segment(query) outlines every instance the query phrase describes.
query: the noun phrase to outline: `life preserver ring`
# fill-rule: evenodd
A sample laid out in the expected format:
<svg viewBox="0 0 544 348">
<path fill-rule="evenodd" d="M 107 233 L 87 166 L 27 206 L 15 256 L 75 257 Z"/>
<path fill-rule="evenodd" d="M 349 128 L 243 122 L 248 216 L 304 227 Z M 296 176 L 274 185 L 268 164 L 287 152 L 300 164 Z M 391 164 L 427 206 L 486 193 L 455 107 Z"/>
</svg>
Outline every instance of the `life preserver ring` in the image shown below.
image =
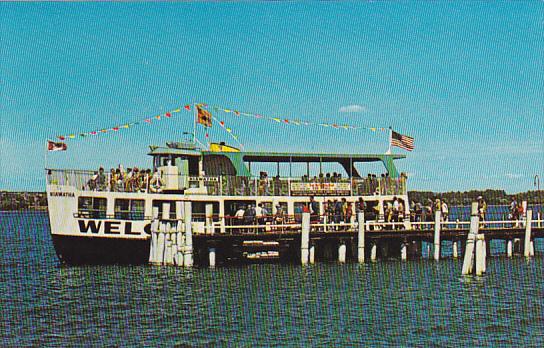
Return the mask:
<svg viewBox="0 0 544 348">
<path fill-rule="evenodd" d="M 149 187 L 150 191 L 154 193 L 163 191 L 162 190 L 162 180 L 158 177 L 153 177 L 150 182 L 149 185 Z"/>
</svg>

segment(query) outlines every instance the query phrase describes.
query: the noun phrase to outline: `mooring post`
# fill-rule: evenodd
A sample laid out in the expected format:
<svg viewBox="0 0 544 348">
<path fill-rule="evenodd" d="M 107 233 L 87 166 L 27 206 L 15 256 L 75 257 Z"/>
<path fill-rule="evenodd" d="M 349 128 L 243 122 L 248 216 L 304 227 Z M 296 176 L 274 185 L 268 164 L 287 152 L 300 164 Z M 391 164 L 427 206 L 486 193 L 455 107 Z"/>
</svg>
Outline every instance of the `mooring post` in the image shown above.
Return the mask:
<svg viewBox="0 0 544 348">
<path fill-rule="evenodd" d="M 314 264 L 315 262 L 315 245 L 312 244 L 309 249 L 309 262 L 310 264 Z"/>
<path fill-rule="evenodd" d="M 434 258 L 437 262 L 440 258 L 440 246 L 441 242 L 440 240 L 441 222 L 441 211 L 439 210 L 435 212 L 435 216 L 434 235 L 434 249 L 433 247 L 434 253 Z"/>
<path fill-rule="evenodd" d="M 184 247 L 183 224 L 182 220 L 184 215 L 183 207 L 183 202 L 177 200 L 176 205 L 176 218 L 177 222 L 176 231 L 176 243 L 175 256 L 174 261 L 177 266 L 183 266 L 183 251 Z"/>
<path fill-rule="evenodd" d="M 309 253 L 309 245 L 310 223 L 310 213 L 303 213 L 302 216 L 301 239 L 301 262 L 304 266 L 308 263 Z"/>
<path fill-rule="evenodd" d="M 478 202 L 473 202 L 471 206 L 471 217 L 469 234 L 468 234 L 466 242 L 464 260 L 462 270 L 462 274 L 465 275 L 471 274 L 473 270 L 474 256 L 474 252 L 476 236 L 478 233 L 479 225 L 478 206 Z"/>
<path fill-rule="evenodd" d="M 531 255 L 531 249 L 530 251 L 531 245 L 531 235 L 532 215 L 532 210 L 528 209 L 526 213 L 525 225 L 525 229 L 524 250 L 524 256 L 526 257 L 530 257 Z"/>
<path fill-rule="evenodd" d="M 165 247 L 164 262 L 165 266 L 170 264 L 170 260 L 172 253 L 172 242 L 170 236 L 171 238 L 171 224 L 172 223 L 168 222 L 165 225 Z"/>
<path fill-rule="evenodd" d="M 513 240 L 510 239 L 506 240 L 506 252 L 508 257 L 512 257 L 512 252 L 513 250 L 512 245 L 512 241 Z"/>
<path fill-rule="evenodd" d="M 475 265 L 476 275 L 480 276 L 481 275 L 486 272 L 485 271 L 486 256 L 485 243 L 485 238 L 483 234 L 477 234 L 476 239 L 476 260 Z"/>
<path fill-rule="evenodd" d="M 162 220 L 159 223 L 159 231 L 157 241 L 157 255 L 156 264 L 162 264 L 164 260 L 165 244 L 165 224 Z"/>
<path fill-rule="evenodd" d="M 452 254 L 453 258 L 458 258 L 458 241 L 456 240 L 454 240 L 452 244 Z"/>
<path fill-rule="evenodd" d="M 157 262 L 157 248 L 158 240 L 159 218 L 159 208 L 157 207 L 153 207 L 152 210 L 151 236 L 151 243 L 150 248 L 149 263 L 153 264 Z"/>
<path fill-rule="evenodd" d="M 214 248 L 209 248 L 209 265 L 211 268 L 215 267 L 216 259 L 216 249 Z"/>
<path fill-rule="evenodd" d="M 213 226 L 213 205 L 211 204 L 206 204 L 205 207 L 205 215 L 206 233 L 208 234 L 212 234 L 214 233 Z"/>
<path fill-rule="evenodd" d="M 360 263 L 364 263 L 365 259 L 365 227 L 364 214 L 363 212 L 359 212 L 357 217 L 358 223 L 358 262 Z"/>
<path fill-rule="evenodd" d="M 193 266 L 193 255 L 192 232 L 192 211 L 191 202 L 184 202 L 184 212 L 185 238 L 184 259 L 184 263 L 183 261 L 185 267 L 189 267 Z"/>
<path fill-rule="evenodd" d="M 401 244 L 401 251 L 400 249 L 401 259 L 402 261 L 406 261 L 407 259 L 407 245 L 408 245 L 407 241 L 403 241 Z"/>
<path fill-rule="evenodd" d="M 345 241 L 342 241 L 341 239 L 340 244 L 338 250 L 338 259 L 339 263 L 345 263 L 346 261 L 346 246 Z"/>
<path fill-rule="evenodd" d="M 377 242 L 372 242 L 371 247 L 371 253 L 370 257 L 373 262 L 377 260 Z"/>
</svg>

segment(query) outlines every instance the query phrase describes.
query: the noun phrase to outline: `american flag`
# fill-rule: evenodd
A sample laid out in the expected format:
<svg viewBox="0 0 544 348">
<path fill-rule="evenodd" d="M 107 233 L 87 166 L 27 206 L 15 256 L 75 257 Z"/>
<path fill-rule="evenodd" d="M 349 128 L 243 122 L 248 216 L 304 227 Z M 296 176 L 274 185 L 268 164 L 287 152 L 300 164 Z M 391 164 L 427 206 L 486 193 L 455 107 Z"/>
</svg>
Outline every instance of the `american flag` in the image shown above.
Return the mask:
<svg viewBox="0 0 544 348">
<path fill-rule="evenodd" d="M 404 135 L 401 134 L 394 131 L 390 131 L 392 132 L 391 137 L 391 145 L 394 146 L 402 148 L 406 150 L 411 151 L 414 149 L 414 138 Z"/>
</svg>

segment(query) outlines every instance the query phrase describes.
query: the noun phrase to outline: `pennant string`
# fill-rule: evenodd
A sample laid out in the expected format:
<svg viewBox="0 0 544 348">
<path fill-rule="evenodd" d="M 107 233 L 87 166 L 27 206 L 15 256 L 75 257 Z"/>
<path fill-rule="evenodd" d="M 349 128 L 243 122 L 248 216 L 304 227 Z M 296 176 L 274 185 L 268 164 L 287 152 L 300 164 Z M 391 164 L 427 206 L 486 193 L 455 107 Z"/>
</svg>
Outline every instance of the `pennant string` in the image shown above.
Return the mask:
<svg viewBox="0 0 544 348">
<path fill-rule="evenodd" d="M 258 119 L 263 119 L 282 124 L 297 126 L 317 126 L 337 129 L 354 130 L 358 130 L 362 129 L 374 132 L 378 131 L 388 131 L 388 127 L 371 127 L 345 124 L 341 125 L 332 123 L 315 122 L 311 122 L 298 119 L 289 119 L 281 117 L 273 117 L 260 114 L 239 111 L 232 108 L 226 108 L 219 106 L 213 106 L 213 111 L 220 111 L 233 114 L 237 117 L 241 116 L 250 117 Z M 184 110 L 191 112 L 193 104 L 185 104 L 172 110 L 152 117 L 148 117 L 135 122 L 124 123 L 110 128 L 104 128 L 87 132 L 80 132 L 61 135 L 57 135 L 56 138 L 62 141 L 69 139 L 83 138 L 91 135 L 95 135 L 102 133 L 116 132 L 122 129 L 127 129 L 140 124 L 153 124 L 157 121 L 173 118 L 175 114 Z M 213 117 L 227 133 L 236 140 L 239 138 L 232 133 L 232 129 L 226 127 L 224 121 L 220 121 L 215 117 Z M 197 106 L 207 107 L 208 105 L 200 102 Z M 238 142 L 242 147 L 242 144 Z"/>
<path fill-rule="evenodd" d="M 223 121 L 218 120 L 215 116 L 212 116 L 212 117 L 216 122 L 218 124 L 235 140 L 242 150 L 244 148 L 243 144 L 239 141 L 237 136 L 232 133 L 232 129 L 226 127 L 225 122 Z"/>
</svg>

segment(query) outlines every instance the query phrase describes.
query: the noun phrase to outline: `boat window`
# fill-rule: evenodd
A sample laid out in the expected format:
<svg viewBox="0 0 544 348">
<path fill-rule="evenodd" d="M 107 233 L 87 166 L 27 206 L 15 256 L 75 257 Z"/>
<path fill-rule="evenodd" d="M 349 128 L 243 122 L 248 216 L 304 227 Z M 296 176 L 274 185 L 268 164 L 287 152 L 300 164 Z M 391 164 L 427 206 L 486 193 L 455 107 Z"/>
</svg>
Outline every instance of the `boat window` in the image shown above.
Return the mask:
<svg viewBox="0 0 544 348">
<path fill-rule="evenodd" d="M 158 207 L 159 211 L 159 218 L 162 218 L 163 210 L 163 203 L 169 203 L 170 205 L 169 219 L 175 219 L 176 217 L 176 201 L 172 200 L 153 200 L 152 205 L 154 207 Z"/>
<path fill-rule="evenodd" d="M 106 198 L 90 197 L 78 197 L 78 216 L 85 218 L 95 218 L 102 219 L 106 218 L 107 201 Z"/>
<path fill-rule="evenodd" d="M 309 204 L 306 202 L 294 202 L 294 207 L 295 221 L 299 223 L 302 221 L 302 213 L 304 212 L 304 208 L 306 204 Z"/>
<path fill-rule="evenodd" d="M 145 202 L 144 200 L 126 199 L 116 199 L 114 206 L 114 214 L 116 219 L 133 220 L 144 220 L 144 210 Z"/>
<path fill-rule="evenodd" d="M 234 216 L 240 207 L 241 208 L 246 209 L 249 204 L 255 206 L 255 200 L 226 200 L 225 203 L 225 215 L 228 216 Z"/>
<path fill-rule="evenodd" d="M 273 209 L 272 211 L 273 204 L 272 206 L 272 202 L 261 202 L 262 204 L 263 209 L 267 210 L 266 211 L 266 215 L 272 215 Z"/>
<path fill-rule="evenodd" d="M 275 206 L 276 212 L 277 215 L 278 207 L 278 205 L 281 209 L 281 211 L 283 215 L 287 215 L 288 209 L 288 203 L 286 202 L 278 202 L 276 208 Z"/>
<path fill-rule="evenodd" d="M 193 221 L 205 221 L 206 213 L 206 204 L 212 204 L 213 208 L 213 212 L 214 220 L 217 220 L 219 213 L 219 202 L 207 202 L 193 201 L 192 204 L 192 217 Z"/>
</svg>

